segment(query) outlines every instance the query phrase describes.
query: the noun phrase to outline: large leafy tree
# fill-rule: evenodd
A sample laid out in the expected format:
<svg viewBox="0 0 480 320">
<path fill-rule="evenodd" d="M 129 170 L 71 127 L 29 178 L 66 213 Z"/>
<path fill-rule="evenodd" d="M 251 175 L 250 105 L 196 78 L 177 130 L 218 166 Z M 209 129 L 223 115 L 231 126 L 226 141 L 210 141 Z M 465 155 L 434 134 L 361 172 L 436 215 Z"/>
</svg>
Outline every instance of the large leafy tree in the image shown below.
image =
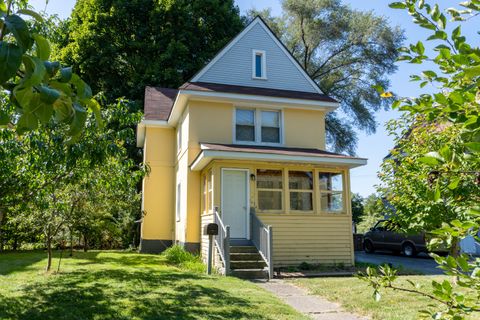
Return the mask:
<svg viewBox="0 0 480 320">
<path fill-rule="evenodd" d="M 249 12 L 250 17 L 260 14 L 265 19 L 319 86 L 323 92 L 337 99 L 341 104 L 341 111 L 329 114 L 326 119 L 327 139 L 332 148 L 339 152 L 355 153 L 357 138 L 355 128 L 370 133 L 374 133 L 376 129 L 375 112 L 390 105 L 388 101 L 380 98 L 373 86 L 380 85 L 387 89 L 389 85 L 388 75 L 396 71 L 395 61 L 398 56 L 397 48 L 401 46 L 404 39 L 402 30 L 389 24 L 386 18 L 373 13 L 354 10 L 340 0 L 282 0 L 283 13 L 282 17 L 273 17 L 268 10 L 260 12 L 254 11 Z"/>
<path fill-rule="evenodd" d="M 241 30 L 243 24 L 233 0 L 208 0 L 200 1 L 178 0 L 165 1 L 149 0 L 78 0 L 75 6 L 69 24 L 68 45 L 58 54 L 61 60 L 71 64 L 92 86 L 94 90 L 103 91 L 109 100 L 124 96 L 130 99 L 142 100 L 145 86 L 150 85 L 177 87 L 187 80 L 210 59 L 235 35 Z"/>
</svg>

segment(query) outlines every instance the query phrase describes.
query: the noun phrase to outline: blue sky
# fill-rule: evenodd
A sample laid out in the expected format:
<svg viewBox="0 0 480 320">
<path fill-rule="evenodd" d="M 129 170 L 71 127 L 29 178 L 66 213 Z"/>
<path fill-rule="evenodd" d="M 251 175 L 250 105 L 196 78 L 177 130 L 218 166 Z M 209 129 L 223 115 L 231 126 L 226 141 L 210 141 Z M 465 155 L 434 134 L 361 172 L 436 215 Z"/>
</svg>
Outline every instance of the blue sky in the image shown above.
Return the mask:
<svg viewBox="0 0 480 320">
<path fill-rule="evenodd" d="M 383 157 L 388 154 L 393 145 L 393 139 L 386 134 L 384 126 L 387 121 L 399 117 L 399 112 L 391 111 L 381 111 L 377 113 L 378 130 L 375 134 L 369 136 L 359 131 L 359 142 L 357 152 L 358 156 L 368 158 L 368 165 L 363 167 L 352 170 L 351 179 L 352 191 L 367 196 L 375 191 L 374 185 L 378 183 L 377 174 Z M 359 10 L 372 10 L 376 13 L 384 16 L 394 25 L 399 25 L 405 30 L 407 38 L 406 43 L 411 43 L 426 39 L 429 34 L 412 23 L 408 14 L 402 10 L 395 10 L 388 7 L 389 0 L 344 0 L 344 2 Z M 418 96 L 421 92 L 417 84 L 409 81 L 410 74 L 419 74 L 419 66 L 406 63 L 398 63 L 399 69 L 391 78 L 392 90 L 400 96 Z M 274 15 L 279 15 L 281 11 L 281 5 L 279 0 L 235 0 L 242 13 L 251 8 L 261 9 L 266 8 L 271 8 Z M 75 0 L 50 0 L 46 11 L 51 14 L 56 13 L 62 18 L 68 17 L 75 3 Z M 478 43 L 478 35 L 474 32 L 479 28 L 464 28 L 467 38 L 474 39 Z M 455 6 L 461 1 L 441 0 L 435 0 L 443 8 Z M 43 9 L 45 5 L 45 0 L 29 0 L 38 9 Z M 426 47 L 428 52 L 432 47 L 434 43 L 429 43 Z M 479 21 L 472 20 L 471 24 Z M 423 91 L 432 89 L 424 88 Z"/>
</svg>

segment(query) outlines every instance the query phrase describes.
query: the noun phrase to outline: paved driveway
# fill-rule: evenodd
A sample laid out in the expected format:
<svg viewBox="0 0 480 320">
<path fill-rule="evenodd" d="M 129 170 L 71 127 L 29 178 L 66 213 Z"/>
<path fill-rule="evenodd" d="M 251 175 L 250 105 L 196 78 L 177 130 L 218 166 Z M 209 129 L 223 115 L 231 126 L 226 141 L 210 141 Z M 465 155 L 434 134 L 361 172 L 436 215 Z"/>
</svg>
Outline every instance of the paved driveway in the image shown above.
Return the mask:
<svg viewBox="0 0 480 320">
<path fill-rule="evenodd" d="M 362 251 L 355 251 L 355 260 L 359 262 L 370 263 L 378 265 L 388 263 L 392 264 L 395 267 L 402 267 L 410 271 L 414 271 L 420 274 L 435 275 L 439 274 L 443 274 L 443 270 L 436 268 L 437 264 L 433 259 L 423 253 L 418 255 L 417 257 L 408 257 L 386 253 L 382 253 L 368 254 Z"/>
</svg>

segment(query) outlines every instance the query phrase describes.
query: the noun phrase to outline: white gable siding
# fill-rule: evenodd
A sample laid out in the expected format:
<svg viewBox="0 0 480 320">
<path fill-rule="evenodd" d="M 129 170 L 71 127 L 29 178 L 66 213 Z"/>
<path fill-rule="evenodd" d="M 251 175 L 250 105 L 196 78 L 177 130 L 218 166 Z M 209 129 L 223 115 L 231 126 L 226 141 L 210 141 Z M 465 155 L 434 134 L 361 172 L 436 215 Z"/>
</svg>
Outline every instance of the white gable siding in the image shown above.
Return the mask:
<svg viewBox="0 0 480 320">
<path fill-rule="evenodd" d="M 318 91 L 286 54 L 266 31 L 259 20 L 255 25 L 212 65 L 194 81 L 266 88 L 309 92 L 316 93 Z M 252 50 L 262 50 L 266 52 L 266 69 L 267 79 L 252 79 Z"/>
</svg>

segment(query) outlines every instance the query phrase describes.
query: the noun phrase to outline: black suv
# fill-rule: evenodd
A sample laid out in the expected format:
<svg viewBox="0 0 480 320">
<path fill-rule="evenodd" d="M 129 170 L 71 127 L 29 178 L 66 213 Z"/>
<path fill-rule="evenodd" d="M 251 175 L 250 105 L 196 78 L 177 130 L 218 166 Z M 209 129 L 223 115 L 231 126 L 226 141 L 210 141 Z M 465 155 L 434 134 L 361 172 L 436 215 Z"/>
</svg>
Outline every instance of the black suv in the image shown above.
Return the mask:
<svg viewBox="0 0 480 320">
<path fill-rule="evenodd" d="M 364 235 L 363 246 L 366 253 L 372 253 L 376 250 L 387 250 L 396 253 L 402 252 L 405 256 L 414 256 L 420 252 L 427 252 L 425 238 L 424 234 L 409 235 L 393 231 L 391 226 L 389 224 L 388 220 L 380 220 Z"/>
</svg>

